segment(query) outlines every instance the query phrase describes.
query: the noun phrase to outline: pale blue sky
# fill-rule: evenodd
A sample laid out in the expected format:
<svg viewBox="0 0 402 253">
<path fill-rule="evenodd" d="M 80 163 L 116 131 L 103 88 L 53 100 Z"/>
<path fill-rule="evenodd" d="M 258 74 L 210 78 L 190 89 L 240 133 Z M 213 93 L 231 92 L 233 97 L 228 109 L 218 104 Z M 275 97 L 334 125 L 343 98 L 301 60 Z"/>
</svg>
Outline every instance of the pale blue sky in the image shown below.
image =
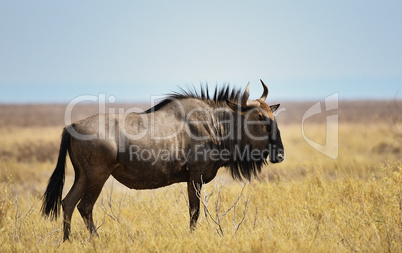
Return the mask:
<svg viewBox="0 0 402 253">
<path fill-rule="evenodd" d="M 46 1 L 35 1 L 1 0 L 0 5 L 0 103 L 13 102 L 23 103 L 38 102 L 67 102 L 79 95 L 105 93 L 109 95 L 115 95 L 120 102 L 148 101 L 150 95 L 166 94 L 180 86 L 197 85 L 208 82 L 211 87 L 218 83 L 228 82 L 237 87 L 244 87 L 247 82 L 251 81 L 251 96 L 256 97 L 261 95 L 260 77 L 268 84 L 273 99 L 320 99 L 338 91 L 340 99 L 393 98 L 399 90 L 398 97 L 402 97 L 402 1 L 242 1 Z"/>
</svg>

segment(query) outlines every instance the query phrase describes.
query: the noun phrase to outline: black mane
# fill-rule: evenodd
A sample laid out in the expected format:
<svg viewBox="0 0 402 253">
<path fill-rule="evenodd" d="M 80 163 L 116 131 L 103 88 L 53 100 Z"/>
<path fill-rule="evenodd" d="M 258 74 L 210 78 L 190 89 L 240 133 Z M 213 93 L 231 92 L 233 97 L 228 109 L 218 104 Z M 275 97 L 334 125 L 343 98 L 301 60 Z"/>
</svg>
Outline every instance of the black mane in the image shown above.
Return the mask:
<svg viewBox="0 0 402 253">
<path fill-rule="evenodd" d="M 222 150 L 230 150 L 230 160 L 220 165 L 229 169 L 232 177 L 239 180 L 245 179 L 250 180 L 254 177 L 258 179 L 258 175 L 261 171 L 261 168 L 268 163 L 266 160 L 268 155 L 257 160 L 250 160 L 250 153 L 254 148 L 252 143 L 240 143 L 242 140 L 234 139 L 221 141 L 215 148 Z M 151 113 L 161 109 L 172 101 L 177 100 L 191 98 L 202 100 L 211 105 L 219 107 L 220 106 L 225 105 L 227 100 L 235 103 L 239 103 L 239 100 L 242 99 L 243 94 L 240 89 L 231 88 L 229 85 L 225 85 L 219 88 L 215 87 L 213 96 L 210 96 L 209 91 L 207 86 L 201 86 L 200 91 L 198 91 L 193 87 L 186 90 L 180 88 L 181 92 L 175 92 L 170 94 L 159 103 L 153 107 L 142 113 Z M 232 149 L 236 146 L 240 147 L 240 154 L 246 154 L 246 159 L 239 157 L 237 153 Z M 226 129 L 216 129 L 216 132 L 226 132 Z M 219 116 L 219 120 L 224 120 L 225 114 Z M 217 125 L 220 127 L 226 128 L 229 126 Z"/>
<path fill-rule="evenodd" d="M 159 103 L 153 107 L 143 112 L 144 114 L 149 113 L 157 111 L 164 107 L 166 105 L 173 101 L 182 99 L 191 98 L 199 99 L 208 103 L 212 105 L 216 105 L 218 106 L 222 104 L 227 100 L 237 103 L 241 97 L 241 89 L 232 88 L 228 85 L 225 85 L 220 88 L 216 86 L 212 98 L 209 93 L 208 86 L 203 87 L 201 85 L 199 93 L 194 86 L 186 90 L 180 87 L 181 92 L 174 92 L 170 94 Z"/>
</svg>

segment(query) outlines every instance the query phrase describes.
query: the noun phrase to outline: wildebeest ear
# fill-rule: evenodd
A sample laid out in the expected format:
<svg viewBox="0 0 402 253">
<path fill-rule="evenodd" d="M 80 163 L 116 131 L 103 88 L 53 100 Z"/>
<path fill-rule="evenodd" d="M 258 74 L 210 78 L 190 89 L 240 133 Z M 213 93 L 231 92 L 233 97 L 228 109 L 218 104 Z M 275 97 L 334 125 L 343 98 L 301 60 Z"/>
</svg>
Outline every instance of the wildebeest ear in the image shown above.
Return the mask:
<svg viewBox="0 0 402 253">
<path fill-rule="evenodd" d="M 270 108 L 272 112 L 274 112 L 279 108 L 280 104 L 275 104 L 277 105 L 271 105 Z"/>
<path fill-rule="evenodd" d="M 228 100 L 226 100 L 226 102 L 230 109 L 231 109 L 236 112 L 242 111 L 241 106 L 239 106 L 239 105 Z"/>
</svg>

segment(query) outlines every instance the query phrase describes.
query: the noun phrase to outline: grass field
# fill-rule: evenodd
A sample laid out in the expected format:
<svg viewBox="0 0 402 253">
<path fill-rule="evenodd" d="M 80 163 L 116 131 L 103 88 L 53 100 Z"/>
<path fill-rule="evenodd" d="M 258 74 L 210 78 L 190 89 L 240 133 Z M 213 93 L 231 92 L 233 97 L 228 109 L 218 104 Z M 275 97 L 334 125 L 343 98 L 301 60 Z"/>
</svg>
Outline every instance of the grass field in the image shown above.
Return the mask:
<svg viewBox="0 0 402 253">
<path fill-rule="evenodd" d="M 286 159 L 282 164 L 266 166 L 258 179 L 248 182 L 233 181 L 225 169 L 221 169 L 216 179 L 207 185 L 201 193 L 202 207 L 197 231 L 190 233 L 185 183 L 150 191 L 129 190 L 113 179 L 109 179 L 94 209 L 95 222 L 98 228 L 99 238 L 91 238 L 77 210 L 73 214 L 71 241 L 62 243 L 62 220 L 53 221 L 42 217 L 40 211 L 42 195 L 56 162 L 65 106 L 61 105 L 0 105 L 0 243 L 2 252 L 28 251 L 145 252 L 180 251 L 191 252 L 232 252 L 307 251 L 348 252 L 353 251 L 402 252 L 402 122 L 401 101 L 340 101 L 339 106 L 339 157 L 334 160 L 320 153 L 308 145 L 302 136 L 301 125 L 302 114 L 314 103 L 301 102 L 283 103 L 287 111 L 277 116 L 286 152 Z M 311 139 L 321 143 L 325 142 L 325 115 L 310 118 L 305 124 L 305 134 Z M 80 106 L 73 112 L 75 120 L 96 113 L 96 106 Z M 72 166 L 68 163 L 64 193 L 68 192 L 74 177 Z"/>
</svg>

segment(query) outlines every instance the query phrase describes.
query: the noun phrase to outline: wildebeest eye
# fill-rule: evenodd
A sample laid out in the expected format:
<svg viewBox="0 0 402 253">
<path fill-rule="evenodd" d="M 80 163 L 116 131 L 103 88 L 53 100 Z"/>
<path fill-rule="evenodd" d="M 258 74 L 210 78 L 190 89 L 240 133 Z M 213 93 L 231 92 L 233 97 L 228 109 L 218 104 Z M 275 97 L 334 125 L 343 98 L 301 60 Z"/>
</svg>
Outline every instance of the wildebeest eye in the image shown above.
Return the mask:
<svg viewBox="0 0 402 253">
<path fill-rule="evenodd" d="M 259 119 L 261 122 L 261 123 L 268 133 L 269 132 L 271 131 L 271 120 L 267 117 L 261 114 L 259 114 Z"/>
</svg>

